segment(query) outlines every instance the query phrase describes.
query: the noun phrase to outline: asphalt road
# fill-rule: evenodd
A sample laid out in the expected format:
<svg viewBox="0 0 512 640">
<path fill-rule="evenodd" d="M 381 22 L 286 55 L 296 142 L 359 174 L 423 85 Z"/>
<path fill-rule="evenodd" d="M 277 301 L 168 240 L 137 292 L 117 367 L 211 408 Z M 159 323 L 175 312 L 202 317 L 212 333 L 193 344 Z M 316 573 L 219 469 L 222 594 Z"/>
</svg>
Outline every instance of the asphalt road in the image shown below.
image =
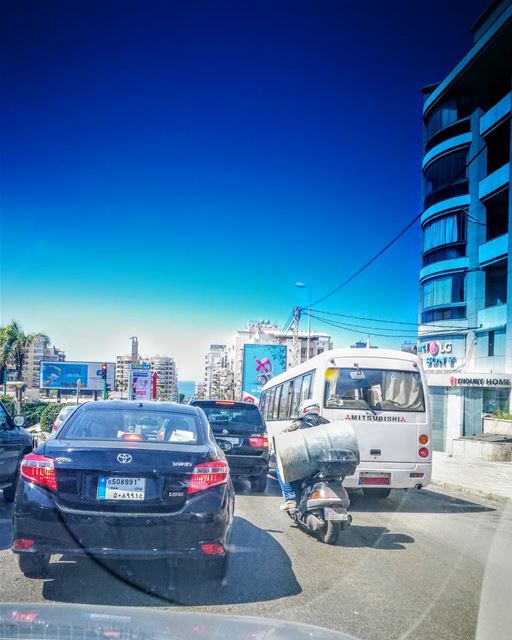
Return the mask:
<svg viewBox="0 0 512 640">
<path fill-rule="evenodd" d="M 68 602 L 89 604 L 162 607 L 271 617 L 314 624 L 345 632 L 366 640 L 389 638 L 484 640 L 505 637 L 512 627 L 509 597 L 512 590 L 512 508 L 428 490 L 420 492 L 393 492 L 387 500 L 370 500 L 353 495 L 353 524 L 336 546 L 323 545 L 300 530 L 278 508 L 280 501 L 277 483 L 272 479 L 265 495 L 251 495 L 245 482 L 237 486 L 236 518 L 232 539 L 233 558 L 224 588 L 214 591 L 197 583 L 184 594 L 188 607 L 169 600 L 167 567 L 163 562 L 139 563 L 130 567 L 104 566 L 92 560 L 71 561 L 54 557 L 47 580 L 31 580 L 23 577 L 9 548 L 11 536 L 10 507 L 0 497 L 0 602 Z"/>
</svg>

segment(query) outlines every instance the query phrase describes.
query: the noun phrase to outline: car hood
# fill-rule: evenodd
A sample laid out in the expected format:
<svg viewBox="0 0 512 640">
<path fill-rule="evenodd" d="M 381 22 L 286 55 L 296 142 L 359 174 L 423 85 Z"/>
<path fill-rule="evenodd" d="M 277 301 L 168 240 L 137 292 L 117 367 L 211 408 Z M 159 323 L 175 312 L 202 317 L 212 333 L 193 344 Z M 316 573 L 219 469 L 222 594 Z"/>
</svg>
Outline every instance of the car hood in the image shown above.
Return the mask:
<svg viewBox="0 0 512 640">
<path fill-rule="evenodd" d="M 71 640 L 79 637 L 83 640 L 140 640 L 188 640 L 199 635 L 204 640 L 242 638 L 257 638 L 261 640 L 343 640 L 353 640 L 352 636 L 317 627 L 263 618 L 207 614 L 163 612 L 152 609 L 82 605 L 30 604 L 1 604 L 0 609 L 0 637 L 8 639 L 12 638 L 29 637 L 33 640 L 53 640 Z"/>
</svg>

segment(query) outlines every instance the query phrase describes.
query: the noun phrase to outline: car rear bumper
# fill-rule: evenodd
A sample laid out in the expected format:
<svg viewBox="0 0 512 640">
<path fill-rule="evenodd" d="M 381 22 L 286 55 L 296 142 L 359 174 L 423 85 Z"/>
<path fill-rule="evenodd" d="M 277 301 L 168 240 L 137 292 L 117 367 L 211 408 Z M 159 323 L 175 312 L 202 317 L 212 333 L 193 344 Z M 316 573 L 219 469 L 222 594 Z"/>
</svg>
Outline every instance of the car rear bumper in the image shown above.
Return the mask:
<svg viewBox="0 0 512 640">
<path fill-rule="evenodd" d="M 239 477 L 244 476 L 248 477 L 253 476 L 258 476 L 267 471 L 269 464 L 269 455 L 265 454 L 260 456 L 238 455 L 228 455 L 226 456 L 230 471 L 230 475 L 233 477 Z"/>
<path fill-rule="evenodd" d="M 201 549 L 202 543 L 217 543 L 226 547 L 233 517 L 233 503 L 230 490 L 226 487 L 217 487 L 208 491 L 224 493 L 224 499 L 219 499 L 217 508 L 201 511 L 193 510 L 190 504 L 187 511 L 168 514 L 137 514 L 103 513 L 61 508 L 52 500 L 19 504 L 17 499 L 13 520 L 13 541 L 24 539 L 34 540 L 34 544 L 27 550 L 12 550 L 16 553 L 35 553 L 124 558 L 205 557 Z M 195 504 L 199 509 L 204 503 L 200 498 Z"/>
</svg>

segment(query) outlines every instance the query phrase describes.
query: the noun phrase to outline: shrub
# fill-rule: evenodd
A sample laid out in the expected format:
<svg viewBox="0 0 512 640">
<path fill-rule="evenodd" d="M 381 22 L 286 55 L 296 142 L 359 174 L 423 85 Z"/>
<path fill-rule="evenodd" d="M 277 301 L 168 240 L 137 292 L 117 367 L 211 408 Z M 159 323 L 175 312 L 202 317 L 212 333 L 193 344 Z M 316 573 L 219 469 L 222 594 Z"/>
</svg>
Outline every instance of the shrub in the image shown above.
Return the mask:
<svg viewBox="0 0 512 640">
<path fill-rule="evenodd" d="M 508 420 L 512 420 L 512 414 L 510 413 L 499 410 L 496 410 L 492 415 L 494 418 L 499 419 Z"/>
<path fill-rule="evenodd" d="M 21 406 L 21 413 L 25 418 L 24 427 L 29 427 L 37 424 L 40 420 L 41 414 L 48 405 L 48 402 L 39 401 L 34 402 L 24 402 Z M 15 407 L 13 399 L 9 397 L 2 397 L 1 399 L 10 415 L 14 417 L 15 413 Z"/>
<path fill-rule="evenodd" d="M 48 403 L 46 407 L 43 411 L 40 418 L 40 424 L 42 431 L 47 432 L 51 432 L 54 422 L 62 407 L 60 404 L 54 403 Z"/>
</svg>

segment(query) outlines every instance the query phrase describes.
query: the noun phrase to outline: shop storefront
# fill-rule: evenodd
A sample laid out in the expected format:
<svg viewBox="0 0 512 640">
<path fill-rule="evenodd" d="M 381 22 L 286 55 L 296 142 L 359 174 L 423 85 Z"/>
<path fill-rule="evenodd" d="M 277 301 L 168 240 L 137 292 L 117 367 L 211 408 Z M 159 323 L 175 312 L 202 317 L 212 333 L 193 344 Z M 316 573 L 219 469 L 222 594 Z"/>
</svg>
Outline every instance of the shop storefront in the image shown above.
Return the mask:
<svg viewBox="0 0 512 640">
<path fill-rule="evenodd" d="M 462 435 L 474 435 L 482 432 L 483 416 L 498 410 L 509 411 L 512 380 L 511 374 L 501 373 L 486 373 L 462 371 L 465 367 L 464 357 L 466 344 L 464 336 L 454 336 L 449 339 L 439 340 L 428 340 L 420 342 L 418 346 L 418 354 L 422 357 L 425 370 L 431 403 L 433 430 L 433 449 L 439 451 L 450 451 L 452 440 Z"/>
</svg>

